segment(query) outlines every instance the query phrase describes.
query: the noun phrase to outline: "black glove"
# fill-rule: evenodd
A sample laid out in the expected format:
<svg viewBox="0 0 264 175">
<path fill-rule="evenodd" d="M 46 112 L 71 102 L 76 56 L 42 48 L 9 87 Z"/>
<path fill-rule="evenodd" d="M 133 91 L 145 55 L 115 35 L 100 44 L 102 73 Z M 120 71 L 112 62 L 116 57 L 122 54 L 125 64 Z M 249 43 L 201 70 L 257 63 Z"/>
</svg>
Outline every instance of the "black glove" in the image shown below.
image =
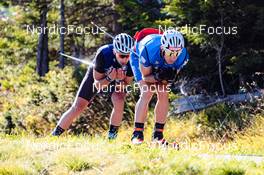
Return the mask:
<svg viewBox="0 0 264 175">
<path fill-rule="evenodd" d="M 172 82 L 174 80 L 177 74 L 177 70 L 172 68 L 163 68 L 159 69 L 154 75 L 154 78 L 158 81 L 167 80 L 165 81 Z"/>
</svg>

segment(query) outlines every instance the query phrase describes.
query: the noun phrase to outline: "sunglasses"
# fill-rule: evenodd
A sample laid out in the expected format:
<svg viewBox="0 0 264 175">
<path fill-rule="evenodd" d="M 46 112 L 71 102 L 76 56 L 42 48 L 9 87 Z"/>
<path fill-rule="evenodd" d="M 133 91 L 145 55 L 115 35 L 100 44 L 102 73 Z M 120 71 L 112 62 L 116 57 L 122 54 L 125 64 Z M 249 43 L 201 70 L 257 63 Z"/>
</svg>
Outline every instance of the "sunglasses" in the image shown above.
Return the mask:
<svg viewBox="0 0 264 175">
<path fill-rule="evenodd" d="M 131 55 L 127 54 L 129 55 L 118 54 L 118 56 L 122 59 L 127 58 Z"/>
<path fill-rule="evenodd" d="M 172 50 L 165 48 L 164 49 L 164 55 L 168 57 L 178 57 L 180 54 L 182 50 L 183 49 L 177 50 Z"/>
</svg>

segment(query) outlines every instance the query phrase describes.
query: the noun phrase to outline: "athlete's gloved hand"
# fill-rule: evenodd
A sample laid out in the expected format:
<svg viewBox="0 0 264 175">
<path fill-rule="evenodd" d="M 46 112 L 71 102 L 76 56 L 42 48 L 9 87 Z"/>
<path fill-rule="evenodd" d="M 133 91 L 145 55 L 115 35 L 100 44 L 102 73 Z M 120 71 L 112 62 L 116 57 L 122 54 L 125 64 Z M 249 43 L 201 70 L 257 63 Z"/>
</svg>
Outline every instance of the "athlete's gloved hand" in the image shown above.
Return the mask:
<svg viewBox="0 0 264 175">
<path fill-rule="evenodd" d="M 174 80 L 177 74 L 177 71 L 172 68 L 162 68 L 160 69 L 154 74 L 154 78 L 158 81 L 160 82 L 161 81 L 165 80 L 169 82 L 175 81 Z"/>
<path fill-rule="evenodd" d="M 109 79 L 113 81 L 114 80 L 117 78 L 117 69 L 116 69 L 112 67 L 107 71 L 107 73 L 106 74 Z"/>
<path fill-rule="evenodd" d="M 124 72 L 122 68 L 118 68 L 117 71 L 116 81 L 117 80 L 124 80 L 126 76 L 125 71 Z"/>
</svg>

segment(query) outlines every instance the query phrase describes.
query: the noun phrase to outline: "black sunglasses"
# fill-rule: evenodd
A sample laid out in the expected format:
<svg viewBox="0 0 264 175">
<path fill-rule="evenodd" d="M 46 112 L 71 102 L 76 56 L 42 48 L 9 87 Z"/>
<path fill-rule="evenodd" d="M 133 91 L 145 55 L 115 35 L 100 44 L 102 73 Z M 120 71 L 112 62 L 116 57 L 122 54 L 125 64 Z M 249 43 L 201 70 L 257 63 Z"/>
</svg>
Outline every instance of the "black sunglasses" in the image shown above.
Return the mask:
<svg viewBox="0 0 264 175">
<path fill-rule="evenodd" d="M 119 55 L 119 57 L 123 59 L 129 57 L 129 53 L 128 55 Z"/>
</svg>

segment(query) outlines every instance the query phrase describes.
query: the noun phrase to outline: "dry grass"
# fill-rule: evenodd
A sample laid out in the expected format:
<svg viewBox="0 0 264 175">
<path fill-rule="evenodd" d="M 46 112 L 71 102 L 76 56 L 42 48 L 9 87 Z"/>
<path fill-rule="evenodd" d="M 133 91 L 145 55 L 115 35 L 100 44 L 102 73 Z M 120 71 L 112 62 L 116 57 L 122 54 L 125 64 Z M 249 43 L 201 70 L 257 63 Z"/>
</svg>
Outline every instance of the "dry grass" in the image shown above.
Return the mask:
<svg viewBox="0 0 264 175">
<path fill-rule="evenodd" d="M 211 174 L 264 174 L 264 163 L 256 163 L 252 161 L 224 160 L 220 160 L 215 158 L 201 159 L 197 154 L 253 154 L 264 155 L 264 134 L 263 130 L 264 120 L 260 115 L 256 120 L 254 125 L 243 133 L 237 135 L 235 140 L 223 143 L 219 142 L 214 142 L 207 138 L 200 140 L 193 119 L 176 121 L 170 119 L 166 128 L 166 137 L 170 140 L 177 138 L 181 145 L 182 149 L 178 151 L 171 149 L 151 148 L 148 143 L 151 137 L 152 128 L 150 123 L 146 132 L 146 143 L 140 146 L 131 145 L 129 140 L 132 129 L 122 128 L 117 140 L 113 142 L 108 142 L 104 137 L 100 136 L 91 138 L 87 136 L 65 136 L 58 138 L 47 137 L 41 138 L 36 138 L 32 136 L 10 136 L 0 135 L 0 174 Z"/>
</svg>

